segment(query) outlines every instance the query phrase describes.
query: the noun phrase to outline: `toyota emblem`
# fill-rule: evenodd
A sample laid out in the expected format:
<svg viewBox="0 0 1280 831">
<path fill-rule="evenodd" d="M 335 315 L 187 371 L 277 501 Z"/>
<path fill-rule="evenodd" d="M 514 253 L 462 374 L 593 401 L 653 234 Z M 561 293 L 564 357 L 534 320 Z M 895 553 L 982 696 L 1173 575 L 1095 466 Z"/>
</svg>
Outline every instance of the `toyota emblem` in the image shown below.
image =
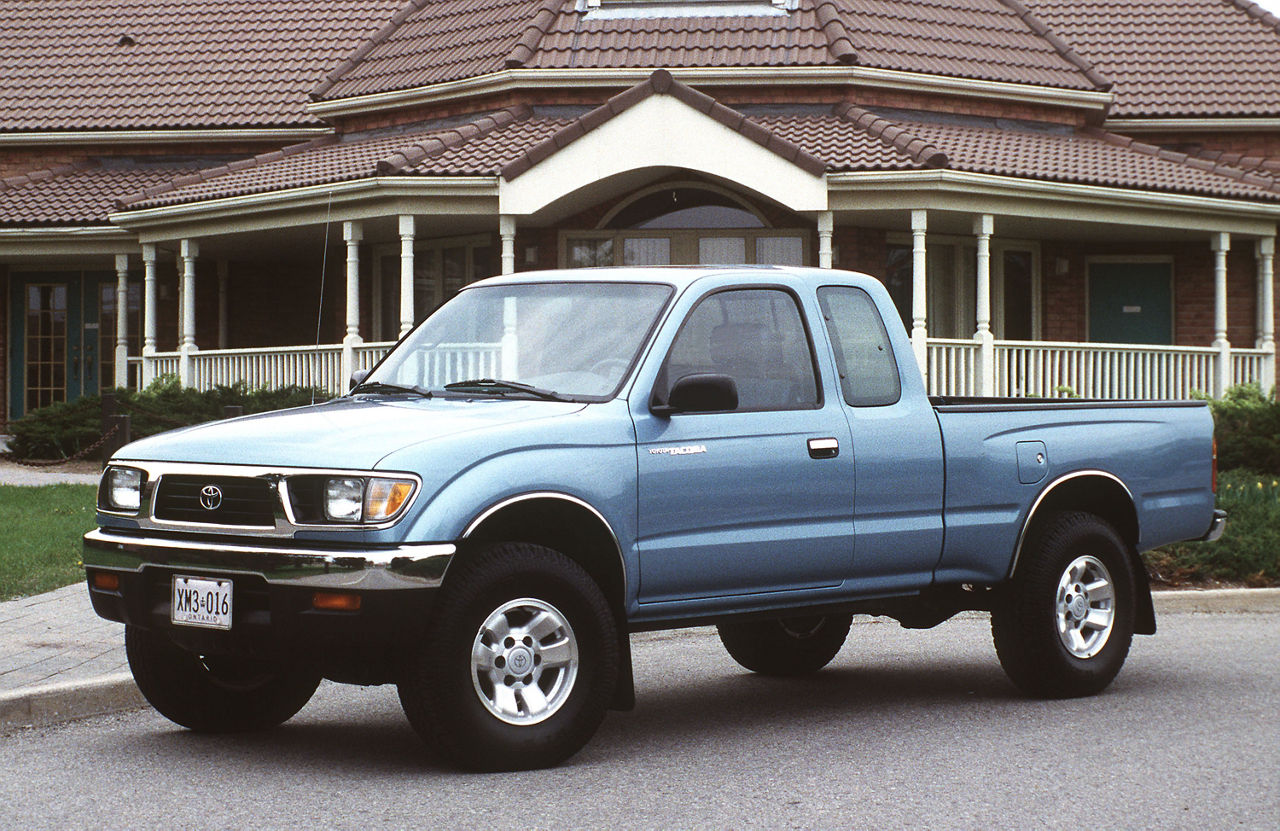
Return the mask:
<svg viewBox="0 0 1280 831">
<path fill-rule="evenodd" d="M 210 484 L 203 487 L 200 492 L 200 503 L 203 508 L 210 511 L 216 510 L 220 507 L 223 497 L 222 491 L 215 485 Z"/>
</svg>

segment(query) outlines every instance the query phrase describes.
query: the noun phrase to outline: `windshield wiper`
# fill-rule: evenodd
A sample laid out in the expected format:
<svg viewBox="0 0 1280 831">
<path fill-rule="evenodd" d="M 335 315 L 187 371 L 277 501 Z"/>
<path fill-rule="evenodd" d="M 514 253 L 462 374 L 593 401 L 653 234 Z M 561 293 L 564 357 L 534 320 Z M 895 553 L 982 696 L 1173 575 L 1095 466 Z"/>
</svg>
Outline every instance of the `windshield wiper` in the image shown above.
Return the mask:
<svg viewBox="0 0 1280 831">
<path fill-rule="evenodd" d="M 571 401 L 572 399 L 554 391 L 523 383 L 489 378 L 480 378 L 449 383 L 444 385 L 445 391 L 458 392 L 472 392 L 476 393 L 503 396 L 513 392 L 527 394 L 544 400 L 557 401 Z"/>
<path fill-rule="evenodd" d="M 362 382 L 351 390 L 351 394 L 362 393 L 402 393 L 415 394 L 425 398 L 431 398 L 433 394 L 429 389 L 419 386 L 409 386 L 390 384 L 379 381 Z"/>
</svg>

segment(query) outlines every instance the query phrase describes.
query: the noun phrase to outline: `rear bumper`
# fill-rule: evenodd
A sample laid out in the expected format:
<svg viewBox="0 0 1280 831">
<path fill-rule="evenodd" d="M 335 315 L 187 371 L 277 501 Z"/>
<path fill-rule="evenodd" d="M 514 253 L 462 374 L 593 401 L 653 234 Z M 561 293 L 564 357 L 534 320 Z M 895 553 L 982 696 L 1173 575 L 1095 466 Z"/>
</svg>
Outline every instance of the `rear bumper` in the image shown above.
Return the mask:
<svg viewBox="0 0 1280 831">
<path fill-rule="evenodd" d="M 101 617 L 165 633 L 181 647 L 204 654 L 230 653 L 270 657 L 283 656 L 347 664 L 363 656 L 381 665 L 384 655 L 422 629 L 435 593 L 457 548 L 451 544 L 420 545 L 373 549 L 323 549 L 234 541 L 191 540 L 122 534 L 100 529 L 85 534 L 83 552 L 91 602 Z M 214 630 L 171 623 L 172 585 L 174 575 L 216 577 L 233 581 L 232 629 Z M 352 610 L 316 609 L 314 601 L 317 592 L 359 595 L 359 607 Z M 116 588 L 95 586 L 94 575 L 105 572 L 119 578 Z"/>
<path fill-rule="evenodd" d="M 1199 541 L 1212 542 L 1220 539 L 1224 532 L 1227 515 L 1225 511 L 1216 508 L 1209 528 L 1203 537 L 1199 538 Z"/>
</svg>

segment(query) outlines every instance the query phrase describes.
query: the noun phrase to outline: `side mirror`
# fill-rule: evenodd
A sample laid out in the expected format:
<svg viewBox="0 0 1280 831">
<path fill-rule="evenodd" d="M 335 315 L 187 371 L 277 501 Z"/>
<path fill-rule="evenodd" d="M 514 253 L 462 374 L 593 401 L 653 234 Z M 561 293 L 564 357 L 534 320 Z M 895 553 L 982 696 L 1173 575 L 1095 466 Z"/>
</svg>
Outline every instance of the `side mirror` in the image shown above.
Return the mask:
<svg viewBox="0 0 1280 831">
<path fill-rule="evenodd" d="M 666 403 L 656 403 L 650 408 L 652 413 L 659 416 L 669 416 L 676 413 L 717 412 L 735 410 L 738 406 L 738 395 L 735 381 L 728 375 L 709 373 L 698 373 L 684 376 L 677 380 L 670 390 Z"/>
<path fill-rule="evenodd" d="M 349 381 L 349 391 L 357 386 L 365 380 L 371 372 L 367 369 L 360 369 L 352 372 Z"/>
</svg>

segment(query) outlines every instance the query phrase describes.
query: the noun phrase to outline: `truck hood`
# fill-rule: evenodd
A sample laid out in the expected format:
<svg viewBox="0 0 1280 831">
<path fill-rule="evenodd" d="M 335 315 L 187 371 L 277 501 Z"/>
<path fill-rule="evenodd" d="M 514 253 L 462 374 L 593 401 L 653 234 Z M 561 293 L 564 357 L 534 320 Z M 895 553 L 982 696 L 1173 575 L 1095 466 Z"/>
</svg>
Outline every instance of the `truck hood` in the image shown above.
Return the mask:
<svg viewBox="0 0 1280 831">
<path fill-rule="evenodd" d="M 463 433 L 524 424 L 531 420 L 568 415 L 584 408 L 581 403 L 504 399 L 411 398 L 379 397 L 341 398 L 323 404 L 207 423 L 145 438 L 126 446 L 113 457 L 121 460 L 237 464 L 291 467 L 317 467 L 351 469 L 377 469 L 379 461 L 392 453 L 423 442 L 445 440 Z"/>
</svg>

